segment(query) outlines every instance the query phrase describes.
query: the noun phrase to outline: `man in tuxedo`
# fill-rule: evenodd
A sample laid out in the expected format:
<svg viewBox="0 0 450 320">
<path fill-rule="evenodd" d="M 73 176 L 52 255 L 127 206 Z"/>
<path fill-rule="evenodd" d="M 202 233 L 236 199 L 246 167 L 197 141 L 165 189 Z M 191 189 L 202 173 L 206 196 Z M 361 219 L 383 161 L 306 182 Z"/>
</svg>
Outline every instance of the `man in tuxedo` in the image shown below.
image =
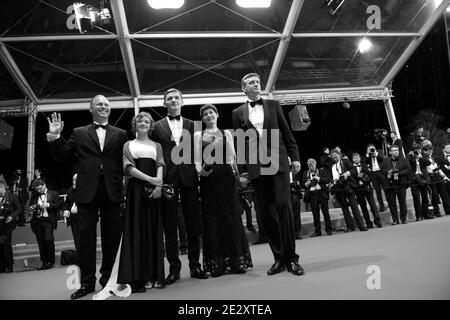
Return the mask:
<svg viewBox="0 0 450 320">
<path fill-rule="evenodd" d="M 329 152 L 334 163 L 331 168 L 332 178 L 333 183 L 331 191 L 335 193 L 337 201 L 338 201 L 342 209 L 347 227 L 346 232 L 350 232 L 355 230 L 354 221 L 355 221 L 360 231 L 365 231 L 369 230 L 363 224 L 358 206 L 354 189 L 357 185 L 355 178 L 357 175 L 357 170 L 353 165 L 351 161 L 347 159 L 341 159 L 341 151 L 334 149 Z M 351 216 L 348 206 L 349 203 L 353 216 Z"/>
<path fill-rule="evenodd" d="M 260 208 L 262 226 L 270 245 L 275 261 L 271 268 L 267 271 L 268 276 L 282 272 L 286 268 L 295 275 L 304 275 L 304 270 L 298 262 L 299 257 L 295 251 L 295 236 L 294 221 L 291 204 L 289 174 L 290 169 L 288 157 L 292 160 L 292 166 L 293 174 L 297 174 L 300 170 L 300 159 L 297 144 L 291 132 L 280 105 L 276 100 L 265 100 L 260 97 L 261 86 L 259 74 L 251 73 L 244 76 L 241 82 L 242 88 L 248 99 L 246 103 L 232 111 L 232 120 L 234 129 L 242 129 L 235 132 L 236 140 L 237 161 L 241 166 L 240 171 L 247 172 L 254 188 L 256 200 Z M 244 170 L 242 164 L 247 164 Z M 267 162 L 266 156 L 270 157 Z M 239 135 L 244 138 L 240 140 Z"/>
<path fill-rule="evenodd" d="M 430 161 L 422 156 L 422 147 L 418 145 L 414 147 L 412 151 L 408 154 L 407 158 L 410 164 L 412 177 L 411 182 L 411 192 L 413 199 L 415 213 L 416 217 L 416 222 L 424 219 L 430 219 L 433 217 L 429 215 L 429 204 L 428 186 L 430 179 L 427 168 L 431 163 Z"/>
<path fill-rule="evenodd" d="M 379 154 L 373 144 L 367 144 L 367 152 L 365 158 L 362 162 L 363 164 L 367 164 L 370 172 L 369 176 L 373 184 L 379 205 L 379 212 L 385 211 L 382 193 L 382 189 L 384 184 L 384 176 L 381 171 L 381 165 L 384 159 L 382 155 Z"/>
<path fill-rule="evenodd" d="M 315 159 L 307 159 L 308 170 L 304 172 L 302 179 L 302 183 L 306 188 L 304 199 L 305 202 L 310 202 L 313 216 L 315 231 L 311 236 L 312 237 L 321 236 L 321 229 L 320 210 L 321 208 L 325 223 L 325 230 L 328 235 L 332 235 L 332 226 L 328 206 L 329 194 L 327 185 L 330 181 L 329 171 L 323 168 L 317 170 L 317 163 Z"/>
<path fill-rule="evenodd" d="M 399 217 L 396 202 L 396 198 L 398 198 L 400 209 L 400 218 L 402 223 L 406 224 L 407 211 L 406 198 L 406 190 L 409 184 L 409 179 L 411 168 L 409 162 L 398 154 L 400 153 L 398 146 L 391 146 L 389 152 L 389 157 L 386 158 L 381 165 L 381 171 L 385 177 L 384 189 L 393 221 L 392 225 L 399 224 Z"/>
<path fill-rule="evenodd" d="M 171 87 L 164 95 L 164 105 L 167 110 L 167 117 L 156 122 L 152 134 L 152 139 L 162 145 L 164 161 L 166 165 L 166 175 L 163 182 L 173 185 L 176 193 L 174 197 L 170 199 L 163 198 L 165 244 L 166 248 L 166 256 L 169 263 L 169 274 L 165 280 L 165 284 L 169 285 L 180 279 L 181 262 L 179 258 L 177 227 L 177 198 L 181 196 L 181 203 L 187 234 L 188 258 L 191 278 L 206 279 L 207 275 L 202 269 L 199 261 L 200 255 L 200 216 L 198 182 L 198 175 L 194 163 L 193 143 L 188 144 L 191 152 L 188 160 L 176 165 L 172 156 L 172 151 L 180 145 L 185 138 L 191 141 L 194 133 L 194 121 L 180 116 L 183 103 L 182 92 Z M 179 155 L 183 157 L 184 153 Z"/>
<path fill-rule="evenodd" d="M 21 227 L 25 226 L 26 218 L 25 219 L 26 214 L 27 202 L 29 199 L 29 194 L 27 189 L 28 187 L 28 179 L 24 171 L 20 169 L 14 170 L 14 177 L 12 185 L 12 189 L 13 193 L 17 196 L 21 205 L 21 211 L 18 217 L 18 226 Z"/>
<path fill-rule="evenodd" d="M 361 157 L 359 153 L 353 153 L 352 158 L 353 164 L 357 170 L 357 174 L 355 178 L 358 186 L 354 189 L 356 194 L 357 199 L 363 213 L 367 228 L 372 229 L 374 223 L 378 228 L 382 227 L 379 214 L 376 206 L 373 194 L 373 190 L 370 179 L 369 174 L 370 173 L 368 164 L 361 164 Z M 372 223 L 367 207 L 367 201 L 368 203 L 374 219 Z"/>
<path fill-rule="evenodd" d="M 52 120 L 48 119 L 49 125 L 49 131 L 47 138 L 52 156 L 57 162 L 69 162 L 76 161 L 78 173 L 75 194 L 80 226 L 80 241 L 78 251 L 78 259 L 81 272 L 81 288 L 71 295 L 71 299 L 77 299 L 95 291 L 96 274 L 96 227 L 100 211 L 102 258 L 100 285 L 105 286 L 110 276 L 120 241 L 121 230 L 120 207 L 123 195 L 123 146 L 128 139 L 127 134 L 124 130 L 108 124 L 111 109 L 107 98 L 101 95 L 97 95 L 91 100 L 90 107 L 93 123 L 75 129 L 65 144 L 60 136 L 64 124 L 60 114 L 52 113 Z"/>
<path fill-rule="evenodd" d="M 442 154 L 438 155 L 435 157 L 437 165 L 442 171 L 448 179 L 449 180 L 445 179 L 446 180 L 445 185 L 448 195 L 450 196 L 450 142 L 448 142 L 444 144 L 444 146 Z"/>
<path fill-rule="evenodd" d="M 58 211 L 61 205 L 58 192 L 47 189 L 45 182 L 42 180 L 36 180 L 34 184 L 35 191 L 32 197 L 31 196 L 29 209 L 32 213 L 32 218 L 30 222 L 32 231 L 35 233 L 39 248 L 40 256 L 43 265 L 37 270 L 44 270 L 53 268 L 55 261 L 55 250 L 54 237 L 53 233 L 57 226 Z"/>
<path fill-rule="evenodd" d="M 9 273 L 13 272 L 13 266 L 14 262 L 11 241 L 12 232 L 16 226 L 16 221 L 21 211 L 21 206 L 18 198 L 12 193 L 6 190 L 7 185 L 5 181 L 0 179 L 0 273 Z"/>
<path fill-rule="evenodd" d="M 387 146 L 395 145 L 398 146 L 399 150 L 400 150 L 400 154 L 403 156 L 405 156 L 403 150 L 403 144 L 402 140 L 397 137 L 397 133 L 395 132 L 391 132 L 390 135 L 391 140 L 391 144 Z"/>
</svg>

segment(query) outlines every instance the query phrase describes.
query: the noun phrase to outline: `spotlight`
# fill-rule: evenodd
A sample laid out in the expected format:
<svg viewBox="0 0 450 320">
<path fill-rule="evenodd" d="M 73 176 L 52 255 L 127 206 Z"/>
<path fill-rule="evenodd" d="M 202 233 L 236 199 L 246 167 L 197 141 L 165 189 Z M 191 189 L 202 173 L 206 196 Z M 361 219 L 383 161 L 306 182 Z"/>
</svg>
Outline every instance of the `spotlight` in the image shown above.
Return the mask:
<svg viewBox="0 0 450 320">
<path fill-rule="evenodd" d="M 148 5 L 154 9 L 177 9 L 181 8 L 184 4 L 184 0 L 147 0 Z"/>
<path fill-rule="evenodd" d="M 342 106 L 346 109 L 350 109 L 351 106 L 350 105 L 347 99 L 348 98 L 345 98 L 343 103 Z"/>
<path fill-rule="evenodd" d="M 236 4 L 241 7 L 246 8 L 267 8 L 271 6 L 271 0 L 236 0 Z"/>
<path fill-rule="evenodd" d="M 104 1 L 100 1 L 100 9 L 95 8 L 90 5 L 88 5 L 81 3 L 74 3 L 73 6 L 75 14 L 76 22 L 77 27 L 80 33 L 85 33 L 94 26 L 107 25 L 111 23 L 112 18 L 110 12 L 108 8 L 104 8 Z"/>
<path fill-rule="evenodd" d="M 369 51 L 372 46 L 372 45 L 371 41 L 367 39 L 364 39 L 359 42 L 358 47 L 359 52 L 363 54 Z"/>
<path fill-rule="evenodd" d="M 346 0 L 325 0 L 327 5 L 329 8 L 330 14 L 333 15 L 335 14 L 345 1 Z"/>
</svg>

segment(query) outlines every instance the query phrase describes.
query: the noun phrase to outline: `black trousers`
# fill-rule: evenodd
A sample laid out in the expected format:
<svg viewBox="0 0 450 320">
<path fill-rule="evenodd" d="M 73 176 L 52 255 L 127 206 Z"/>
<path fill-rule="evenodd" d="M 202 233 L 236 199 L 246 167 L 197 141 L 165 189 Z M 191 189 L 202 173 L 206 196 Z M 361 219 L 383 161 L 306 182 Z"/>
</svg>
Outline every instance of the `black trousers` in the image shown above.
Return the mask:
<svg viewBox="0 0 450 320">
<path fill-rule="evenodd" d="M 336 194 L 336 198 L 341 206 L 346 224 L 348 229 L 353 230 L 355 229 L 354 221 L 355 221 L 359 229 L 364 227 L 362 221 L 355 194 L 353 192 L 338 191 Z M 350 205 L 353 216 L 353 219 L 351 215 L 348 207 Z"/>
<path fill-rule="evenodd" d="M 384 211 L 384 204 L 382 194 L 382 188 L 384 184 L 384 182 L 385 176 L 380 172 L 382 171 L 376 171 L 372 173 L 370 177 L 372 181 L 374 187 L 378 202 L 379 202 L 380 211 Z"/>
<path fill-rule="evenodd" d="M 435 180 L 430 184 L 432 192 L 432 203 L 434 208 L 434 212 L 435 216 L 440 214 L 439 203 L 439 197 L 441 198 L 445 214 L 450 214 L 450 199 L 446 189 L 446 187 L 443 181 L 437 181 Z"/>
<path fill-rule="evenodd" d="M 3 232 L 0 236 L 1 238 L 2 236 L 2 240 L 0 243 L 0 272 L 4 272 L 8 270 L 13 268 L 14 260 L 13 258 L 13 254 L 11 242 L 11 236 L 12 232 L 10 230 Z"/>
<path fill-rule="evenodd" d="M 427 218 L 429 215 L 428 211 L 429 203 L 428 190 L 428 186 L 427 184 L 423 184 L 419 185 L 417 181 L 413 181 L 411 187 L 411 191 L 413 199 L 415 213 L 416 219 L 423 218 Z"/>
<path fill-rule="evenodd" d="M 99 282 L 103 287 L 109 279 L 119 245 L 122 229 L 122 223 L 120 217 L 120 203 L 113 202 L 108 198 L 103 177 L 101 175 L 95 196 L 91 203 L 87 204 L 78 204 L 78 219 L 80 233 L 79 246 L 77 249 L 78 257 L 78 261 L 81 273 L 81 285 L 95 286 L 96 276 L 96 257 L 97 237 L 96 232 L 98 219 L 100 214 L 102 261 L 100 270 L 101 276 Z"/>
<path fill-rule="evenodd" d="M 177 207 L 178 196 L 181 196 L 181 202 L 182 212 L 186 228 L 189 265 L 190 269 L 195 268 L 200 268 L 200 264 L 199 260 L 200 254 L 200 220 L 199 193 L 197 187 L 181 187 L 176 190 L 175 196 L 169 200 L 163 197 L 163 212 L 165 243 L 166 257 L 170 265 L 169 270 L 170 273 L 179 273 L 181 269 L 181 262 L 179 258 L 178 245 L 178 234 L 177 229 L 178 224 Z"/>
<path fill-rule="evenodd" d="M 324 218 L 325 224 L 325 231 L 332 231 L 332 226 L 329 212 L 328 199 L 328 195 L 324 192 L 310 192 L 310 201 L 314 224 L 315 232 L 321 233 L 321 229 L 320 210 L 322 210 L 322 214 Z"/>
<path fill-rule="evenodd" d="M 291 192 L 291 202 L 293 215 L 294 221 L 294 229 L 296 234 L 299 234 L 301 231 L 301 204 L 299 196 Z"/>
<path fill-rule="evenodd" d="M 34 229 L 33 227 L 36 236 L 39 248 L 40 256 L 41 260 L 44 264 L 48 264 L 55 265 L 55 248 L 53 231 L 54 231 L 53 227 L 53 223 L 49 220 L 44 220 L 33 222 L 35 224 Z"/>
<path fill-rule="evenodd" d="M 376 206 L 373 194 L 373 190 L 372 189 L 369 189 L 365 190 L 359 190 L 355 191 L 357 199 L 364 217 L 365 222 L 368 227 L 372 227 L 374 222 L 377 225 L 381 224 L 380 223 L 380 218 L 378 210 Z M 374 219 L 372 223 L 367 207 L 367 203 L 368 203 Z"/>
<path fill-rule="evenodd" d="M 70 225 L 74 241 L 75 248 L 78 252 L 78 250 L 80 246 L 80 224 L 78 216 L 78 214 L 72 214 L 70 218 Z"/>
<path fill-rule="evenodd" d="M 261 240 L 267 240 L 266 234 L 264 231 L 264 230 L 261 217 L 261 210 L 255 195 L 255 197 L 253 199 L 254 206 L 255 212 L 258 228 L 258 238 Z"/>
<path fill-rule="evenodd" d="M 397 208 L 396 200 L 398 199 L 399 204 L 400 208 L 400 218 L 402 222 L 406 220 L 407 213 L 406 196 L 406 187 L 400 186 L 396 187 L 385 188 L 385 192 L 389 207 L 393 222 L 399 222 L 399 216 Z"/>
<path fill-rule="evenodd" d="M 289 172 L 280 172 L 275 175 L 262 175 L 251 181 L 255 191 L 256 200 L 258 203 L 261 215 L 261 222 L 275 260 L 285 263 L 289 263 L 293 261 L 298 261 L 299 256 L 295 252 L 295 234 L 293 214 L 291 206 L 290 191 Z"/>
<path fill-rule="evenodd" d="M 177 210 L 177 215 L 178 221 L 177 219 L 178 231 L 179 245 L 180 249 L 187 250 L 187 235 L 185 222 L 181 205 L 178 205 Z"/>
</svg>

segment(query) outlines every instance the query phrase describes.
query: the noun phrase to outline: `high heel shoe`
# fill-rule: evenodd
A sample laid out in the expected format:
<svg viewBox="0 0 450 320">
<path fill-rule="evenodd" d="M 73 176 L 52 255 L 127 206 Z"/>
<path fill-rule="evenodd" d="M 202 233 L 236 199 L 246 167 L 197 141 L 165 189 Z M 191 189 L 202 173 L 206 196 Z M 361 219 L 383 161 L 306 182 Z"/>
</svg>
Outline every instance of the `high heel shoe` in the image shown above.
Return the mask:
<svg viewBox="0 0 450 320">
<path fill-rule="evenodd" d="M 93 300 L 105 300 L 112 296 L 113 295 L 123 298 L 130 296 L 132 292 L 131 287 L 130 285 L 126 284 L 124 285 L 118 285 L 113 287 L 111 286 L 107 286 L 99 292 L 92 297 Z"/>
</svg>

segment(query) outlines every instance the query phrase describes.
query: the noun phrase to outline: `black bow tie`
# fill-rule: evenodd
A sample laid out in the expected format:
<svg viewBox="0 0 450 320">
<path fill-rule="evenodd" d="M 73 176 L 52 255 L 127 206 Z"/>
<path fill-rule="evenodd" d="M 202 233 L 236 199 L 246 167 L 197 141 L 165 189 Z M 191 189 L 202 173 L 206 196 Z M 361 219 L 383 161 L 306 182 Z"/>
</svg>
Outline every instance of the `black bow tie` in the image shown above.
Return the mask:
<svg viewBox="0 0 450 320">
<path fill-rule="evenodd" d="M 94 130 L 95 129 L 101 128 L 106 129 L 107 124 L 103 125 L 95 123 L 93 123 Z"/>
<path fill-rule="evenodd" d="M 263 104 L 262 99 L 263 98 L 259 98 L 258 100 L 253 101 L 249 101 L 249 103 L 252 108 L 255 107 L 256 104 L 260 104 L 261 106 Z"/>
<path fill-rule="evenodd" d="M 169 115 L 166 116 L 170 119 L 168 120 L 175 120 L 173 119 L 180 120 L 180 117 L 182 116 L 178 115 L 175 116 Z"/>
</svg>

